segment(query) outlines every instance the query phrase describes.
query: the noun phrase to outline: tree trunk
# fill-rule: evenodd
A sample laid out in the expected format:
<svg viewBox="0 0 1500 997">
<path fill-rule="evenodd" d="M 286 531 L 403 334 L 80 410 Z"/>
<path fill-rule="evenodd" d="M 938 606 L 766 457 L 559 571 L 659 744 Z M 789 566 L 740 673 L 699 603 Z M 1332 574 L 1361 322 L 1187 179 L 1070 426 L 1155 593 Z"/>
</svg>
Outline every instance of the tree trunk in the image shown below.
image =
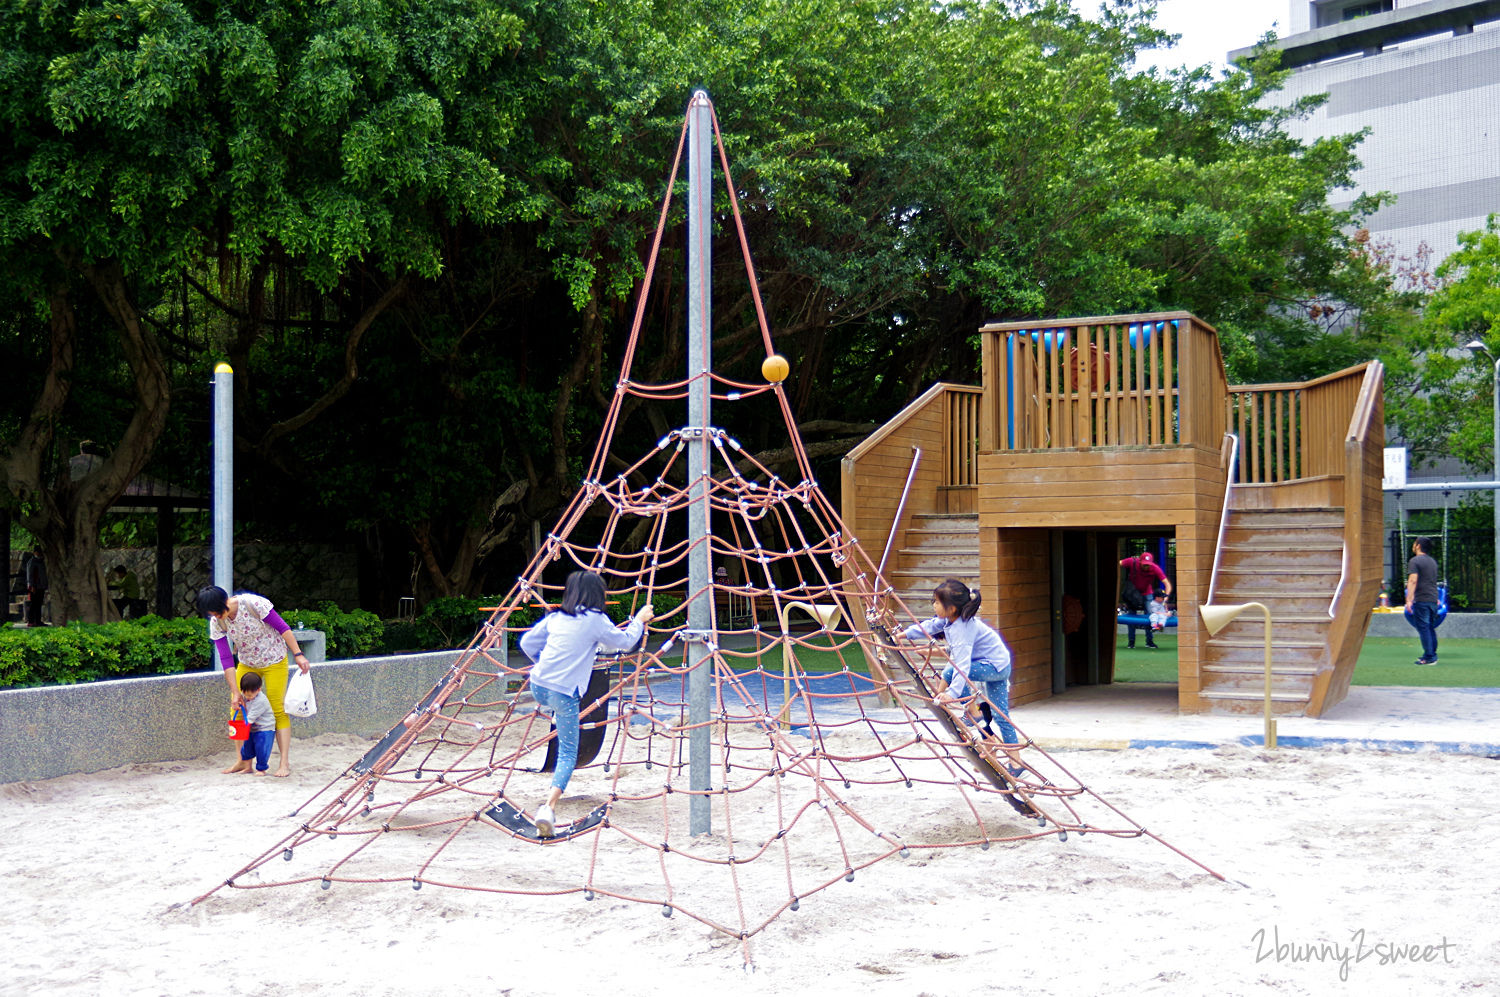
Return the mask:
<svg viewBox="0 0 1500 997">
<path fill-rule="evenodd" d="M 49 291 L 50 346 L 47 372 L 31 413 L 12 446 L 4 452 L 3 466 L 6 486 L 16 507 L 16 519 L 38 540 L 49 575 L 60 574 L 65 549 L 60 539 L 65 530 L 66 522 L 55 491 L 48 479 L 47 457 L 52 453 L 58 423 L 68 400 L 76 351 L 76 319 L 68 299 L 66 286 L 60 282 Z M 62 614 L 54 612 L 54 619 L 62 619 Z"/>
<path fill-rule="evenodd" d="M 100 559 L 101 549 L 98 540 L 98 519 L 89 524 L 72 523 L 62 533 L 64 548 L 56 548 L 56 536 L 44 537 L 43 546 L 48 565 L 53 621 L 79 620 L 88 623 L 104 623 L 110 618 L 107 610 L 112 608 Z"/>
<path fill-rule="evenodd" d="M 475 550 L 485 526 L 472 524 L 464 526 L 455 545 L 456 549 L 443 563 L 443 552 L 438 549 L 440 539 L 436 537 L 430 520 L 424 520 L 409 526 L 423 565 L 425 577 L 439 597 L 472 596 L 478 594 L 471 592 L 476 565 Z"/>
<path fill-rule="evenodd" d="M 83 268 L 84 275 L 114 321 L 134 383 L 137 407 L 110 455 L 91 462 L 75 480 L 70 464 L 59 462 L 48 468 L 46 459 L 53 451 L 57 423 L 68 399 L 70 377 L 78 341 L 76 320 L 63 285 L 54 288 L 50 296 L 51 347 L 48 373 L 29 420 L 4 462 L 7 486 L 20 505 L 20 521 L 40 542 L 48 569 L 54 622 L 76 619 L 92 623 L 105 622 L 109 602 L 99 558 L 99 528 L 103 515 L 142 469 L 164 430 L 171 392 L 163 355 L 154 333 L 142 322 L 125 288 L 123 272 L 116 262 Z"/>
</svg>

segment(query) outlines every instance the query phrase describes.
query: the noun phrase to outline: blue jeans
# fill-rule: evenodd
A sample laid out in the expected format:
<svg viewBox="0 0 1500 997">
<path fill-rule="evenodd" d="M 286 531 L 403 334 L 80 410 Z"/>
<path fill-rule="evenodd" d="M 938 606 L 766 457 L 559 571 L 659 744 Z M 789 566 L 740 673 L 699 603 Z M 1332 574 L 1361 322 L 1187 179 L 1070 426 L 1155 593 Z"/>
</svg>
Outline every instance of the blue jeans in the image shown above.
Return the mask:
<svg viewBox="0 0 1500 997">
<path fill-rule="evenodd" d="M 1149 625 L 1127 623 L 1128 635 L 1128 646 L 1133 648 L 1135 644 L 1136 629 L 1145 631 L 1145 642 L 1147 647 L 1155 647 L 1154 638 L 1154 632 Z"/>
<path fill-rule="evenodd" d="M 530 690 L 539 706 L 550 708 L 553 712 L 558 741 L 556 764 L 552 784 L 554 788 L 565 790 L 576 766 L 579 748 L 580 730 L 579 714 L 581 697 L 559 692 L 533 684 Z"/>
<path fill-rule="evenodd" d="M 1007 664 L 1001 668 L 988 661 L 972 661 L 968 674 L 971 685 L 983 687 L 981 691 L 993 707 L 993 721 L 1003 741 L 1010 744 L 1019 743 L 1018 735 L 1008 718 L 1011 666 Z M 951 684 L 955 673 L 954 666 L 950 665 L 943 671 L 943 682 Z"/>
<path fill-rule="evenodd" d="M 256 762 L 256 770 L 265 772 L 268 768 L 270 754 L 275 738 L 275 730 L 262 731 L 253 729 L 241 747 L 240 756 L 242 760 L 249 760 L 253 757 Z"/>
<path fill-rule="evenodd" d="M 1412 621 L 1418 633 L 1421 644 L 1423 658 L 1433 660 L 1437 659 L 1437 642 L 1436 627 L 1438 604 L 1430 602 L 1414 602 L 1412 606 Z"/>
</svg>

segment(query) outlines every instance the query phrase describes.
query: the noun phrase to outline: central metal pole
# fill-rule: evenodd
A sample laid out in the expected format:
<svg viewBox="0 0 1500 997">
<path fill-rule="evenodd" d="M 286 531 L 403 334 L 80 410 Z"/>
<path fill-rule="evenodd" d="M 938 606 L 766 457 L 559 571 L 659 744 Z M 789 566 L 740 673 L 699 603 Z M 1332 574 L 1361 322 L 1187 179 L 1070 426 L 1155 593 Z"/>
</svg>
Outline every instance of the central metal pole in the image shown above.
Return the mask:
<svg viewBox="0 0 1500 997">
<path fill-rule="evenodd" d="M 711 805 L 706 792 L 711 789 L 711 715 L 712 659 L 707 641 L 713 634 L 712 570 L 709 541 L 709 444 L 707 435 L 711 416 L 711 302 L 712 108 L 707 93 L 699 89 L 693 93 L 689 109 L 688 160 L 688 428 L 697 432 L 688 444 L 688 628 L 698 636 L 687 641 L 689 734 L 688 745 L 691 835 L 711 834 Z"/>
</svg>

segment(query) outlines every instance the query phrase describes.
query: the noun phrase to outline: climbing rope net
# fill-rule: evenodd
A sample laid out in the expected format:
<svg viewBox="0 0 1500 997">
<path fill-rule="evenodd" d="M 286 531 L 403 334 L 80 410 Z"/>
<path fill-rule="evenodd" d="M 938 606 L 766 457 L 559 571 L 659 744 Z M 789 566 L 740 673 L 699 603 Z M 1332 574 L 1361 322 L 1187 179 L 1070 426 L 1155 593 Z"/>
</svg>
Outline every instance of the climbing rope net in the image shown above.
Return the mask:
<svg viewBox="0 0 1500 997">
<path fill-rule="evenodd" d="M 301 884 L 409 884 L 517 894 L 616 898 L 682 914 L 745 941 L 809 897 L 885 860 L 927 851 L 1084 834 L 1160 839 L 1086 786 L 1021 731 L 1019 744 L 1003 745 L 960 706 L 938 703 L 946 657 L 940 643 L 903 644 L 897 620 L 915 621 L 818 487 L 780 382 L 736 382 L 711 371 L 675 383 L 644 385 L 629 379 L 643 313 L 638 306 L 619 382 L 584 483 L 524 573 L 446 674 L 382 739 L 293 813 L 294 829 L 208 893 Z M 553 838 L 541 838 L 527 812 L 545 797 L 556 755 L 556 732 L 528 691 L 529 662 L 512 648 L 532 619 L 559 600 L 564 576 L 577 568 L 601 573 L 617 617 L 649 602 L 659 610 L 642 643 L 627 653 L 601 656 L 581 702 L 582 747 Z M 798 475 L 786 481 L 720 428 L 691 426 L 666 433 L 651 451 L 610 478 L 604 473 L 623 399 L 683 399 L 700 377 L 722 404 L 774 403 L 791 441 Z M 710 562 L 720 570 L 692 589 L 687 517 L 694 500 L 708 503 Z M 709 715 L 694 717 L 688 690 L 692 668 L 712 670 Z M 707 786 L 694 787 L 689 745 L 705 729 L 710 743 Z M 752 288 L 756 284 L 716 119 L 713 129 Z M 694 495 L 682 465 L 694 446 L 710 470 L 707 487 Z M 645 276 L 649 288 L 682 149 L 680 141 Z M 708 630 L 687 627 L 689 606 L 705 596 L 711 609 Z M 712 830 L 691 834 L 694 800 L 708 800 Z M 775 353 L 756 293 L 766 354 Z"/>
</svg>

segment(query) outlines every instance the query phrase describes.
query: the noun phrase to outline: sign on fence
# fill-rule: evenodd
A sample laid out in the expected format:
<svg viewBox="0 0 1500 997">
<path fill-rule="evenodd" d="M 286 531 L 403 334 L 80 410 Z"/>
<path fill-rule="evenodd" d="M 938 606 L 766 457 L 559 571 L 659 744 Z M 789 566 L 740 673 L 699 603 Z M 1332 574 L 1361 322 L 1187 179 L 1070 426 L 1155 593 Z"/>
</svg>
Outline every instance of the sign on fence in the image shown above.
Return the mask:
<svg viewBox="0 0 1500 997">
<path fill-rule="evenodd" d="M 1397 489 L 1405 487 L 1407 483 L 1407 449 L 1403 447 L 1386 447 L 1384 451 L 1384 467 L 1382 489 Z"/>
</svg>

